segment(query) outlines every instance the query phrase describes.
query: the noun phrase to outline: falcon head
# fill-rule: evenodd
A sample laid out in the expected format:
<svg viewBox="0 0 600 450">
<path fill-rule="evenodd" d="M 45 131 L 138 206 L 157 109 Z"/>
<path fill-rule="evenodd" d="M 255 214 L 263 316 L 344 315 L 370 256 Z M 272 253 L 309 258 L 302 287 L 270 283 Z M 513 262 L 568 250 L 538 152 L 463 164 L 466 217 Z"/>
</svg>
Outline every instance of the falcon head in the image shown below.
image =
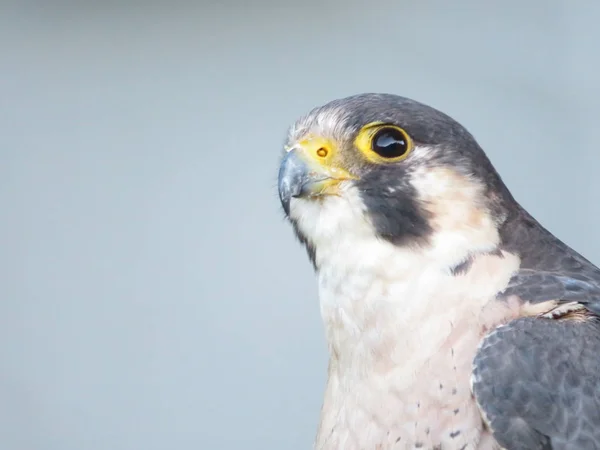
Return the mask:
<svg viewBox="0 0 600 450">
<path fill-rule="evenodd" d="M 360 246 L 361 242 L 377 242 L 396 248 L 410 248 L 449 266 L 457 265 L 473 252 L 494 250 L 499 242 L 499 228 L 514 201 L 486 156 L 470 133 L 452 118 L 435 109 L 406 98 L 385 94 L 362 94 L 334 101 L 314 109 L 298 120 L 290 129 L 279 171 L 278 186 L 281 203 L 299 238 L 306 246 L 313 263 L 318 270 L 323 261 L 346 245 Z"/>
</svg>

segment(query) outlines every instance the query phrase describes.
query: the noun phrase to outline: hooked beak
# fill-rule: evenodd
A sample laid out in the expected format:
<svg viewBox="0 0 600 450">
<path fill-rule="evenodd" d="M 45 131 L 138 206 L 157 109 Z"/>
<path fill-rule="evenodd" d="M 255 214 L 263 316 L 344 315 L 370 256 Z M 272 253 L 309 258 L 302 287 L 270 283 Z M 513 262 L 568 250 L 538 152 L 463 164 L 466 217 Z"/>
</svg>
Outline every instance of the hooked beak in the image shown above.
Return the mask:
<svg viewBox="0 0 600 450">
<path fill-rule="evenodd" d="M 344 170 L 330 167 L 319 159 L 318 154 L 300 146 L 287 152 L 280 165 L 278 180 L 278 185 L 280 201 L 287 216 L 290 212 L 290 203 L 292 198 L 315 197 L 325 195 L 333 195 L 337 193 L 335 187 L 342 181 L 354 178 Z"/>
</svg>

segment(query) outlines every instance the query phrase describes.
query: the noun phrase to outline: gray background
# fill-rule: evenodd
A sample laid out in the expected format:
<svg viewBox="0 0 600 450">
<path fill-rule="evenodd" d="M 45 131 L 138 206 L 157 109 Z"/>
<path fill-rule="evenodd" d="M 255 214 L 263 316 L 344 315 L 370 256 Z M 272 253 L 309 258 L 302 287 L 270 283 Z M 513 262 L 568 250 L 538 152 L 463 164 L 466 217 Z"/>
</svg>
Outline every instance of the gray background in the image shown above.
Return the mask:
<svg viewBox="0 0 600 450">
<path fill-rule="evenodd" d="M 0 18 L 0 449 L 106 450 L 215 448 L 308 449 L 313 441 L 325 378 L 326 352 L 312 271 L 305 255 L 282 218 L 275 189 L 279 150 L 288 125 L 306 110 L 334 98 L 367 91 L 392 92 L 424 101 L 454 116 L 474 133 L 518 199 L 547 227 L 595 262 L 600 264 L 597 123 L 600 117 L 598 1 L 482 1 L 276 2 L 165 2 L 3 2 Z"/>
</svg>

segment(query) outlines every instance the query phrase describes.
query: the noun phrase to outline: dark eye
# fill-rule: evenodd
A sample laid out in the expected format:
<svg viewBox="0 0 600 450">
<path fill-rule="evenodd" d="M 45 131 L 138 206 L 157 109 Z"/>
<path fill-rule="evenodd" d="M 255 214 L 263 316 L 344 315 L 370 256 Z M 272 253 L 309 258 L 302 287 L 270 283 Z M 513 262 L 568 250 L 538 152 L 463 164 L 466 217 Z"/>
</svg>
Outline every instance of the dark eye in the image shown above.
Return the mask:
<svg viewBox="0 0 600 450">
<path fill-rule="evenodd" d="M 404 155 L 408 151 L 409 147 L 408 139 L 404 132 L 399 129 L 393 128 L 383 128 L 377 131 L 373 136 L 371 143 L 372 150 L 383 158 L 396 158 Z"/>
</svg>

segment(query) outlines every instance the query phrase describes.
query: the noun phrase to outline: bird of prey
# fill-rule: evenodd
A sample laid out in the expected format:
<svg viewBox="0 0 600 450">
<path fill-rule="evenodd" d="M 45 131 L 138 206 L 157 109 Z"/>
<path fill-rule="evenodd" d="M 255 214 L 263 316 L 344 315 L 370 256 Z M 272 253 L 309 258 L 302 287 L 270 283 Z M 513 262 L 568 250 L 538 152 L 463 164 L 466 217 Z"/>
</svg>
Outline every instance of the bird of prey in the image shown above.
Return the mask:
<svg viewBox="0 0 600 450">
<path fill-rule="evenodd" d="M 279 168 L 278 187 L 282 207 L 314 266 L 329 355 L 328 377 L 315 446 L 316 450 L 427 449 L 455 450 L 484 449 L 599 449 L 600 445 L 600 269 L 551 234 L 517 203 L 472 135 L 462 125 L 440 111 L 410 99 L 388 94 L 362 94 L 332 101 L 311 111 L 291 126 Z"/>
</svg>

